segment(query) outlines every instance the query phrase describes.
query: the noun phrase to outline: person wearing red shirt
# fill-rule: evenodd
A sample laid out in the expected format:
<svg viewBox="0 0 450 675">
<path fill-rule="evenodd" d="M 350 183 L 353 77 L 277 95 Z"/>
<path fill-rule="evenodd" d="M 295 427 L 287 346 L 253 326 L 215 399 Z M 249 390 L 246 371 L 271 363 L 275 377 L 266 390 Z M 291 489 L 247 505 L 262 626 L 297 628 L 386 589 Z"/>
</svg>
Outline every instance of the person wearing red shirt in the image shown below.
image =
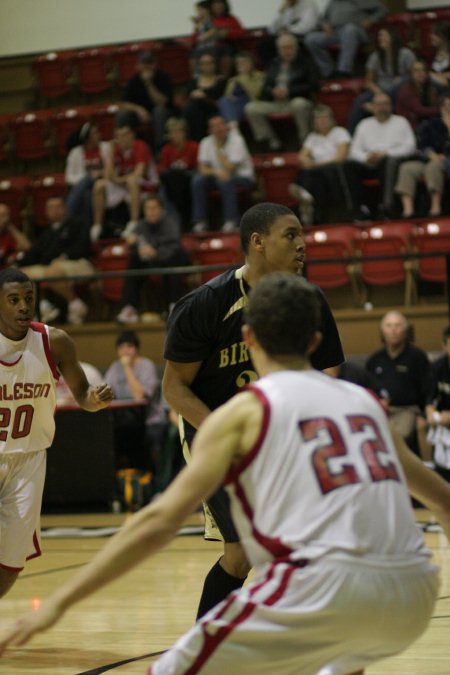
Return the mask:
<svg viewBox="0 0 450 675">
<path fill-rule="evenodd" d="M 178 213 L 184 230 L 189 228 L 191 213 L 191 178 L 197 165 L 198 143 L 187 138 L 188 130 L 186 120 L 178 118 L 170 118 L 165 126 L 169 140 L 163 147 L 160 154 L 159 173 L 166 199 L 174 206 Z"/>
<path fill-rule="evenodd" d="M 126 125 L 115 128 L 114 139 L 110 145 L 109 152 L 105 168 L 105 177 L 96 182 L 93 189 L 93 207 L 94 223 L 91 228 L 91 239 L 95 240 L 99 237 L 102 230 L 105 209 L 117 207 L 121 202 L 125 202 L 129 205 L 130 219 L 128 226 L 132 227 L 139 219 L 141 203 L 141 193 L 153 191 L 159 181 L 150 149 L 144 141 L 137 139 L 131 127 Z"/>
<path fill-rule="evenodd" d="M 238 19 L 230 13 L 230 6 L 228 0 L 212 0 L 211 5 L 211 17 L 213 26 L 215 29 L 216 46 L 218 50 L 221 72 L 227 77 L 230 77 L 233 65 L 233 57 L 236 50 L 233 41 L 245 34 L 245 30 Z"/>
</svg>

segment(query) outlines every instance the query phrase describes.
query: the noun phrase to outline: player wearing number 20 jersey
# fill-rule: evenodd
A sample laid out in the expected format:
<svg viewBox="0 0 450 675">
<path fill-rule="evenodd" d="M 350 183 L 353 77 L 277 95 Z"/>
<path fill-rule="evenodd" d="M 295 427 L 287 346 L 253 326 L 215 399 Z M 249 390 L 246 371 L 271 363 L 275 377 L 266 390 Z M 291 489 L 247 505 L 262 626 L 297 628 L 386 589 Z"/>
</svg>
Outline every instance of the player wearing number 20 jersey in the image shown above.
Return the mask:
<svg viewBox="0 0 450 675">
<path fill-rule="evenodd" d="M 51 353 L 49 344 L 48 327 L 41 323 L 32 322 L 24 338 L 20 341 L 12 340 L 0 333 L 0 370 L 3 374 L 0 390 L 0 452 L 5 454 L 34 452 L 48 448 L 52 442 L 55 430 L 54 414 L 56 405 L 56 383 L 59 378 L 59 373 Z"/>
</svg>

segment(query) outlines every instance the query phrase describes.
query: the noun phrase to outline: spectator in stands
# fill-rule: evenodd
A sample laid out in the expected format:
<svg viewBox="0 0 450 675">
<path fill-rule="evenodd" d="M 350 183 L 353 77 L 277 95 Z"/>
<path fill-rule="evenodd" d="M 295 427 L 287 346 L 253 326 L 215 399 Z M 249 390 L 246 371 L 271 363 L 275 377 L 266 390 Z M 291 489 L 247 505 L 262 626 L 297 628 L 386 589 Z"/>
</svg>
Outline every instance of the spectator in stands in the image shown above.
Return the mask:
<svg viewBox="0 0 450 675">
<path fill-rule="evenodd" d="M 444 22 L 435 23 L 432 31 L 431 42 L 435 49 L 435 53 L 432 61 L 430 65 L 430 76 L 433 82 L 440 92 L 444 92 L 449 89 L 450 85 L 450 22 Z"/>
<path fill-rule="evenodd" d="M 315 68 L 308 55 L 298 44 L 297 39 L 292 35 L 287 33 L 279 36 L 276 40 L 278 55 L 269 65 L 261 96 L 262 100 L 249 102 L 245 108 L 245 113 L 256 141 L 268 144 L 270 150 L 280 150 L 281 143 L 267 117 L 272 112 L 291 113 L 296 122 L 299 144 L 302 144 L 310 129 L 310 121 L 312 106 L 311 98 L 319 86 Z"/>
<path fill-rule="evenodd" d="M 150 149 L 145 142 L 135 137 L 135 132 L 128 126 L 120 126 L 115 129 L 114 140 L 110 143 L 104 177 L 96 181 L 93 188 L 93 224 L 90 232 L 93 242 L 98 239 L 102 231 L 104 214 L 106 209 L 114 208 L 124 201 L 128 204 L 130 219 L 128 226 L 132 227 L 139 219 L 142 192 L 153 190 L 158 186 L 158 178 Z"/>
<path fill-rule="evenodd" d="M 245 105 L 250 101 L 256 101 L 260 96 L 264 83 L 265 75 L 263 72 L 256 69 L 254 56 L 249 52 L 241 52 L 237 54 L 235 59 L 236 75 L 230 78 L 227 83 L 224 96 L 219 99 L 218 106 L 220 113 L 226 121 L 229 127 L 237 127 L 244 116 Z"/>
<path fill-rule="evenodd" d="M 125 238 L 129 246 L 129 260 L 128 269 L 148 269 L 150 274 L 152 268 L 190 265 L 190 258 L 181 245 L 181 235 L 178 222 L 164 210 L 160 197 L 156 195 L 149 195 L 144 202 L 144 217 L 131 229 L 127 231 Z M 136 323 L 139 319 L 138 308 L 141 288 L 146 276 L 127 276 L 123 285 L 122 301 L 123 307 L 116 320 L 121 323 Z M 182 281 L 180 275 L 163 275 L 164 310 L 170 309 L 172 304 L 179 298 L 182 292 Z"/>
<path fill-rule="evenodd" d="M 141 123 L 146 124 L 151 123 L 152 127 L 154 148 L 158 151 L 164 143 L 165 124 L 171 112 L 172 104 L 172 83 L 169 75 L 159 68 L 154 54 L 150 51 L 145 51 L 138 57 L 138 70 L 130 79 L 126 85 L 123 94 L 122 108 L 136 113 Z"/>
<path fill-rule="evenodd" d="M 439 113 L 438 100 L 438 94 L 437 90 L 429 76 L 428 66 L 424 60 L 418 59 L 412 65 L 408 81 L 401 85 L 396 94 L 396 103 L 395 108 L 397 114 L 406 117 L 410 123 L 414 130 L 421 121 Z"/>
<path fill-rule="evenodd" d="M 139 405 L 113 409 L 114 429 L 114 442 L 116 469 L 135 468 L 156 473 L 159 459 L 162 451 L 167 423 L 167 418 L 161 401 L 160 380 L 154 362 L 139 354 L 140 344 L 139 336 L 133 331 L 129 330 L 120 334 L 116 341 L 117 360 L 112 363 L 105 374 L 105 380 L 113 390 L 116 400 L 124 402 L 134 401 L 144 403 Z"/>
<path fill-rule="evenodd" d="M 218 101 L 224 93 L 226 84 L 226 79 L 217 71 L 217 61 L 214 53 L 210 51 L 206 51 L 199 56 L 198 63 L 198 71 L 195 75 L 186 85 L 184 89 L 187 96 L 187 102 L 183 111 L 183 115 L 187 121 L 189 129 L 189 135 L 191 139 L 199 141 L 206 135 L 209 117 L 218 113 Z"/>
<path fill-rule="evenodd" d="M 90 244 L 88 227 L 82 222 L 67 215 L 63 198 L 53 197 L 46 201 L 46 212 L 48 220 L 48 226 L 30 248 L 17 256 L 16 262 L 31 279 L 45 279 L 46 293 L 57 301 L 62 300 L 64 305 L 67 304 L 67 321 L 72 324 L 79 324 L 83 322 L 88 311 L 88 307 L 77 294 L 74 281 L 52 281 L 52 277 L 77 276 L 88 276 L 94 273 L 95 269 L 89 259 L 90 255 Z M 43 321 L 47 322 L 56 319 L 62 311 L 46 300 L 40 306 Z"/>
<path fill-rule="evenodd" d="M 198 58 L 206 51 L 214 55 L 218 59 L 220 55 L 220 51 L 217 45 L 217 35 L 212 20 L 210 0 L 201 0 L 195 4 L 196 12 L 191 19 L 193 26 L 192 42 L 194 47 L 191 53 L 190 60 L 190 70 L 194 74 Z"/>
<path fill-rule="evenodd" d="M 210 4 L 211 10 L 211 16 L 216 39 L 216 45 L 219 51 L 219 56 L 220 70 L 225 77 L 229 77 L 232 71 L 233 57 L 235 50 L 234 40 L 245 34 L 245 31 L 239 20 L 231 12 L 230 3 L 226 0 L 211 0 Z"/>
<path fill-rule="evenodd" d="M 11 222 L 10 215 L 10 208 L 5 204 L 0 202 L 0 268 L 9 265 L 13 260 L 17 252 L 25 252 L 32 246 L 27 236 L 23 233 Z"/>
<path fill-rule="evenodd" d="M 164 145 L 160 153 L 159 172 L 160 178 L 166 198 L 175 208 L 180 218 L 183 229 L 188 229 L 191 221 L 191 181 L 193 173 L 197 166 L 198 142 L 187 139 L 188 131 L 186 120 L 179 118 L 170 118 L 165 126 L 169 142 Z"/>
<path fill-rule="evenodd" d="M 430 385 L 427 397 L 427 404 L 425 408 L 427 423 L 429 427 L 428 439 L 430 443 L 429 454 L 422 458 L 429 461 L 434 460 L 437 472 L 450 482 L 450 325 L 444 329 L 442 336 L 444 354 L 431 364 L 431 372 Z"/>
<path fill-rule="evenodd" d="M 398 311 L 390 311 L 383 316 L 381 323 L 381 338 L 385 346 L 371 355 L 367 360 L 366 367 L 376 381 L 378 390 L 386 390 L 386 397 L 389 403 L 388 413 L 393 426 L 400 433 L 411 448 L 417 450 L 416 434 L 419 430 L 418 440 L 420 444 L 424 437 L 425 421 L 423 413 L 430 381 L 430 365 L 426 352 L 412 345 L 410 339 L 411 329 L 405 316 Z"/>
<path fill-rule="evenodd" d="M 365 89 L 354 101 L 348 122 L 348 130 L 353 134 L 358 123 L 365 117 L 373 113 L 372 101 L 374 94 L 383 92 L 389 94 L 395 100 L 395 94 L 402 82 L 408 78 L 413 64 L 417 58 L 411 49 L 402 46 L 401 38 L 395 29 L 390 26 L 379 30 L 377 34 L 377 40 L 375 48 L 366 61 L 366 76 Z"/>
<path fill-rule="evenodd" d="M 373 105 L 374 113 L 372 117 L 362 120 L 357 126 L 350 149 L 350 160 L 344 164 L 344 171 L 352 197 L 356 218 L 367 218 L 370 214 L 367 208 L 363 203 L 363 188 L 362 181 L 366 178 L 378 178 L 381 184 L 382 202 L 379 215 L 383 217 L 390 214 L 393 204 L 393 198 L 395 181 L 399 164 L 416 152 L 416 140 L 412 129 L 408 121 L 403 117 L 392 113 L 392 103 L 390 97 L 384 93 L 377 93 L 373 99 Z"/>
<path fill-rule="evenodd" d="M 345 201 L 348 212 L 353 211 L 349 191 L 342 170 L 342 164 L 347 158 L 351 140 L 350 135 L 346 129 L 336 126 L 332 111 L 327 105 L 317 105 L 313 112 L 313 131 L 307 137 L 298 155 L 300 170 L 295 183 L 289 186 L 289 193 L 299 201 L 302 225 L 325 222 L 325 218 L 327 207 Z"/>
<path fill-rule="evenodd" d="M 237 130 L 228 128 L 223 117 L 216 115 L 209 120 L 209 135 L 200 142 L 198 158 L 198 169 L 192 181 L 192 197 L 193 209 L 192 218 L 194 232 L 202 232 L 208 229 L 207 216 L 207 204 L 208 194 L 211 189 L 218 189 L 221 197 L 224 217 L 223 231 L 230 232 L 237 230 L 239 217 L 237 191 L 239 187 L 250 190 L 255 187 L 255 178 L 252 160 L 244 140 Z"/>
<path fill-rule="evenodd" d="M 305 44 L 314 59 L 321 74 L 325 78 L 338 77 L 348 77 L 352 75 L 356 56 L 360 46 L 367 43 L 369 39 L 367 31 L 370 26 L 384 17 L 387 12 L 386 7 L 378 0 L 334 0 L 329 2 L 323 16 L 321 30 L 308 33 L 305 37 Z M 336 71 L 333 58 L 328 47 L 338 45 L 339 51 Z"/>
<path fill-rule="evenodd" d="M 104 176 L 104 168 L 108 157 L 109 143 L 101 140 L 100 130 L 96 124 L 86 122 L 81 128 L 78 134 L 77 144 L 69 152 L 66 160 L 65 175 L 65 181 L 71 188 L 66 201 L 66 210 L 68 215 L 74 217 L 80 217 L 90 225 L 92 221 L 92 188 L 96 180 Z"/>
<path fill-rule="evenodd" d="M 413 217 L 415 212 L 415 198 L 418 181 L 424 177 L 430 200 L 429 217 L 441 216 L 445 177 L 450 178 L 450 94 L 442 96 L 440 104 L 440 117 L 433 117 L 419 125 L 417 133 L 420 157 L 401 164 L 395 190 L 401 196 L 402 206 L 402 217 L 407 218 Z"/>
<path fill-rule="evenodd" d="M 276 38 L 283 33 L 289 33 L 297 37 L 299 41 L 307 34 L 312 31 L 317 27 L 319 20 L 319 12 L 315 0 L 282 0 L 282 1 L 275 16 L 268 27 L 268 35 L 262 37 L 257 46 L 258 51 L 264 64 L 267 65 L 276 55 Z"/>
</svg>

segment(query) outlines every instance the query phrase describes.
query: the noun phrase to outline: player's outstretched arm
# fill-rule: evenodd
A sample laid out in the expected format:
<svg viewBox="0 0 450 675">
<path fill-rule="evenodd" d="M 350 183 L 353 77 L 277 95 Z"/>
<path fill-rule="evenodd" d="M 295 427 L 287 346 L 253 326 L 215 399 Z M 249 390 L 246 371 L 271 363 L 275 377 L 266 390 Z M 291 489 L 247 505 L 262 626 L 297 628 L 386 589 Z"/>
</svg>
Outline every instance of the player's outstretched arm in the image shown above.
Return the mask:
<svg viewBox="0 0 450 675">
<path fill-rule="evenodd" d="M 50 328 L 50 345 L 53 357 L 75 399 L 80 406 L 87 411 L 94 412 L 108 406 L 114 397 L 112 390 L 107 384 L 101 384 L 95 387 L 90 385 L 78 360 L 74 343 L 68 334 L 59 329 Z"/>
<path fill-rule="evenodd" d="M 118 534 L 114 536 L 92 560 L 42 604 L 39 610 L 29 613 L 18 620 L 9 628 L 0 629 L 0 654 L 9 646 L 19 646 L 27 642 L 34 634 L 45 630 L 57 622 L 68 608 L 131 569 L 144 559 L 164 546 L 173 538 L 186 516 L 199 506 L 201 500 L 210 495 L 222 482 L 230 466 L 252 447 L 258 435 L 262 418 L 261 406 L 254 396 L 246 393 L 238 396 L 239 402 L 234 399 L 211 415 L 202 427 L 195 440 L 192 461 L 184 468 L 161 496 L 132 517 Z"/>
<path fill-rule="evenodd" d="M 391 428 L 397 452 L 405 474 L 410 494 L 417 499 L 434 514 L 442 527 L 450 543 L 450 485 L 436 473 L 425 467 L 422 461 L 415 455 L 410 450 L 403 439 L 398 432 Z"/>
</svg>

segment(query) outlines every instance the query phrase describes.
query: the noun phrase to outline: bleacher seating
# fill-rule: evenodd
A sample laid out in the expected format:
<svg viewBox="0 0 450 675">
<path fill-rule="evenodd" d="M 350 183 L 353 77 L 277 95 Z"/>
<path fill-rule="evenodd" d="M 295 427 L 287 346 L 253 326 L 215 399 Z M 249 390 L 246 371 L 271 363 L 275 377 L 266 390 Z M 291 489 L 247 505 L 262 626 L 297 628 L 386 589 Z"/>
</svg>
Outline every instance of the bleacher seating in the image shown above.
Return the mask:
<svg viewBox="0 0 450 675">
<path fill-rule="evenodd" d="M 277 153 L 254 156 L 254 164 L 257 177 L 262 181 L 262 187 L 265 200 L 284 204 L 287 206 L 292 207 L 296 205 L 296 200 L 289 194 L 288 189 L 289 184 L 295 181 L 295 178 L 299 170 L 298 155 L 294 152 L 289 153 Z"/>
<path fill-rule="evenodd" d="M 351 79 L 326 82 L 322 82 L 320 90 L 317 94 L 317 101 L 328 106 L 332 109 L 335 119 L 338 125 L 346 127 L 349 115 L 355 98 L 363 88 L 364 82 L 364 78 L 349 78 Z"/>
<path fill-rule="evenodd" d="M 65 50 L 67 51 L 50 52 L 38 56 L 33 62 L 33 66 L 40 94 L 45 106 L 47 99 L 55 99 L 69 94 L 71 90 L 70 78 L 72 71 L 72 63 L 76 52 L 72 50 Z"/>
<path fill-rule="evenodd" d="M 78 87 L 81 92 L 88 95 L 104 93 L 112 88 L 113 79 L 111 71 L 112 67 L 112 50 L 103 46 L 102 48 L 86 49 L 77 53 L 74 60 Z"/>
<path fill-rule="evenodd" d="M 64 198 L 66 194 L 66 185 L 63 173 L 56 173 L 39 177 L 32 180 L 28 188 L 30 197 L 31 220 L 34 226 L 39 228 L 48 226 L 45 208 L 47 199 L 54 197 L 60 197 Z"/>
<path fill-rule="evenodd" d="M 22 228 L 26 216 L 25 212 L 27 205 L 28 190 L 32 181 L 31 177 L 27 176 L 13 176 L 7 179 L 0 179 L 0 203 L 4 203 L 9 207 L 10 211 L 11 220 L 17 227 Z"/>
<path fill-rule="evenodd" d="M 414 250 L 420 254 L 439 253 L 450 254 L 450 220 L 446 220 L 436 219 L 436 222 L 431 222 L 425 223 L 419 226 L 412 236 L 412 243 Z M 417 265 L 419 278 L 426 281 L 441 283 L 447 282 L 447 263 L 445 255 L 435 257 L 419 257 Z"/>
<path fill-rule="evenodd" d="M 52 110 L 39 110 L 37 111 L 21 114 L 14 118 L 11 123 L 11 132 L 13 140 L 15 157 L 22 162 L 28 162 L 50 157 L 49 122 L 50 118 L 54 111 Z"/>
</svg>

